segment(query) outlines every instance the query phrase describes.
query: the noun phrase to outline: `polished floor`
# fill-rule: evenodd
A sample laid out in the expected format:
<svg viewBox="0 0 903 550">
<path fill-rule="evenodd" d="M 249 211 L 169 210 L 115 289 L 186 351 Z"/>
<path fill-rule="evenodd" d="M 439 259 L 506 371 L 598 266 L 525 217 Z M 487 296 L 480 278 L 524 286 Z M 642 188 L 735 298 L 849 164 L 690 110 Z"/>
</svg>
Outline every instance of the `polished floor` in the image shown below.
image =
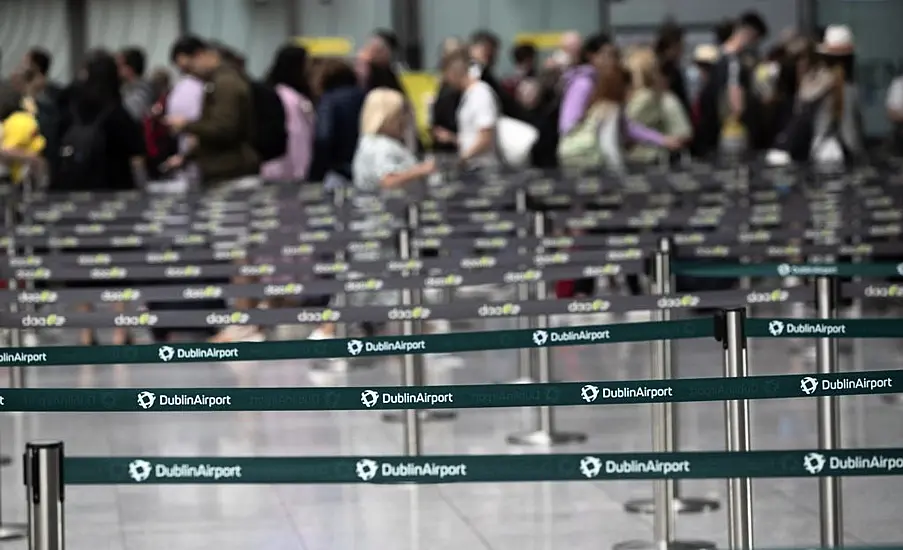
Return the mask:
<svg viewBox="0 0 903 550">
<path fill-rule="evenodd" d="M 66 499 L 68 550 L 248 550 L 523 550 L 606 549 L 621 541 L 650 539 L 652 518 L 624 513 L 623 502 L 650 494 L 651 482 L 468 484 L 437 486 L 168 486 L 70 487 Z M 62 438 L 70 455 L 274 455 L 401 454 L 401 427 L 383 423 L 375 412 L 304 413 L 8 414 L 0 416 L 3 452 L 18 457 L 27 439 Z M 398 372 L 388 364 L 334 375 L 303 362 L 253 364 L 53 367 L 31 369 L 30 384 L 36 387 L 330 385 L 397 384 Z M 757 548 L 818 546 L 817 481 L 810 479 L 755 480 L 754 485 L 754 530 Z M 903 543 L 903 477 L 843 480 L 846 545 Z M 586 444 L 559 449 L 564 452 L 642 451 L 651 449 L 649 405 L 558 409 L 558 428 L 590 435 Z M 505 444 L 506 435 L 530 427 L 530 412 L 515 410 L 463 410 L 455 421 L 425 425 L 425 448 L 428 453 L 491 453 L 526 452 Z M 557 378 L 565 380 L 648 379 L 648 344 L 615 344 L 606 346 L 557 349 L 553 358 Z M 752 403 L 753 446 L 760 450 L 816 447 L 817 429 L 814 400 L 799 399 Z M 903 442 L 903 408 L 872 397 L 849 397 L 842 400 L 844 446 L 899 447 Z M 431 364 L 431 380 L 437 383 L 470 383 L 512 380 L 516 375 L 516 352 L 468 353 L 461 368 Z M 682 448 L 689 450 L 723 450 L 725 441 L 722 403 L 680 405 Z M 759 342 L 751 348 L 751 371 L 760 374 L 801 372 L 814 368 L 806 356 L 806 342 Z M 717 376 L 722 370 L 719 350 L 713 341 L 692 341 L 679 344 L 679 377 Z M 709 540 L 727 547 L 725 508 L 714 513 L 680 516 L 676 527 L 680 538 Z M 2 475 L 3 521 L 21 521 L 24 517 L 21 465 L 17 459 Z M 862 369 L 901 368 L 901 341 L 870 341 L 864 347 Z M 683 494 L 725 500 L 725 480 L 683 483 Z M 855 368 L 848 349 L 840 360 L 843 370 Z M 23 550 L 25 542 L 2 542 L 2 549 Z"/>
</svg>

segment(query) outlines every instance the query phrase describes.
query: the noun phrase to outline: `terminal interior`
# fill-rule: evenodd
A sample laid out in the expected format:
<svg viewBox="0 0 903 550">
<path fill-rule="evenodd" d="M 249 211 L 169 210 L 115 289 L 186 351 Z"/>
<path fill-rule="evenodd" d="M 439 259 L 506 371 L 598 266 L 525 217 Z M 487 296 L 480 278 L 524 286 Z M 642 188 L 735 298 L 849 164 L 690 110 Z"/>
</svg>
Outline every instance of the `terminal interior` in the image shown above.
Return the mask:
<svg viewBox="0 0 903 550">
<path fill-rule="evenodd" d="M 412 485 L 297 485 L 257 486 L 223 485 L 71 486 L 66 489 L 67 547 L 71 550 L 217 549 L 318 550 L 418 550 L 558 550 L 566 548 L 610 548 L 621 542 L 652 540 L 651 516 L 625 513 L 625 501 L 652 496 L 650 481 L 601 481 L 597 482 Z M 3 453 L 17 457 L 26 442 L 38 439 L 64 439 L 67 456 L 133 456 L 402 455 L 401 425 L 383 423 L 378 411 L 351 412 L 79 413 L 13 413 L 0 416 Z M 398 358 L 384 357 L 337 372 L 313 361 L 43 367 L 28 369 L 28 387 L 128 387 L 387 386 L 400 384 Z M 424 454 L 584 453 L 651 451 L 651 406 L 643 405 L 556 408 L 557 430 L 587 433 L 587 442 L 548 449 L 510 446 L 506 436 L 531 429 L 534 411 L 526 409 L 466 409 L 454 421 L 424 423 Z M 817 479 L 753 479 L 755 545 L 762 548 L 819 546 Z M 903 477 L 849 477 L 842 479 L 846 546 L 890 545 L 903 539 Z M 618 343 L 553 349 L 553 375 L 559 381 L 650 379 L 650 343 Z M 816 401 L 811 399 L 751 400 L 752 450 L 809 449 L 817 447 Z M 903 437 L 900 406 L 877 396 L 841 397 L 843 447 L 898 447 Z M 436 384 L 511 382 L 517 376 L 516 351 L 462 353 L 458 362 L 441 356 L 426 356 L 428 383 Z M 718 511 L 677 516 L 677 539 L 727 545 L 726 481 L 716 479 L 680 482 L 682 496 L 714 498 L 723 505 Z M 725 450 L 724 401 L 678 404 L 681 450 Z M 814 372 L 811 340 L 750 340 L 750 375 Z M 721 346 L 710 340 L 677 341 L 677 377 L 717 377 L 723 372 Z M 884 370 L 901 368 L 900 340 L 859 340 L 863 370 Z M 21 466 L 17 461 L 2 470 L 4 524 L 25 521 Z M 753 316 L 814 316 L 787 305 L 753 307 Z M 514 328 L 512 320 L 481 321 L 453 326 L 455 331 Z M 42 344 L 75 344 L 74 330 L 43 331 Z M 852 340 L 840 340 L 840 370 L 854 370 Z M 305 328 L 289 327 L 278 331 L 281 339 L 303 339 Z M 588 324 L 630 321 L 619 315 L 602 315 Z M 25 549 L 25 542 L 2 542 L 2 549 Z M 869 307 L 862 317 L 879 317 L 887 313 Z M 138 343 L 148 342 L 149 335 L 138 334 Z"/>
</svg>

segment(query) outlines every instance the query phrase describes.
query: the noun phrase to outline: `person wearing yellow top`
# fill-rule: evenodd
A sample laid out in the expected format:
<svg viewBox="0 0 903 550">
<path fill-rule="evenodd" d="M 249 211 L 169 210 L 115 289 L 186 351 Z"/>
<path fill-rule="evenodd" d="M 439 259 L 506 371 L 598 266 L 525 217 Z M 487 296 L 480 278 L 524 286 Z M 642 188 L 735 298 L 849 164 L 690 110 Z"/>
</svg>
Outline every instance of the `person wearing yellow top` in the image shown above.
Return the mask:
<svg viewBox="0 0 903 550">
<path fill-rule="evenodd" d="M 12 94 L 0 101 L 0 119 L 2 119 L 2 136 L 0 158 L 8 162 L 10 178 L 13 183 L 20 183 L 24 178 L 27 165 L 39 160 L 47 142 L 40 133 L 36 117 L 28 108 L 29 102 Z"/>
</svg>

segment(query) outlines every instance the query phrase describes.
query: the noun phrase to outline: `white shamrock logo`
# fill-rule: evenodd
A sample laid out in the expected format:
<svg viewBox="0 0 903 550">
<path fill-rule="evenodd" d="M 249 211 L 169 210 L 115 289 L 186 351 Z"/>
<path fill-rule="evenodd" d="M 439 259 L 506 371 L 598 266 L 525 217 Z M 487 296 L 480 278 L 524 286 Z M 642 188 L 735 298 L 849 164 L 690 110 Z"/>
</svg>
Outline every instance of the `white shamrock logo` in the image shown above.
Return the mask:
<svg viewBox="0 0 903 550">
<path fill-rule="evenodd" d="M 347 350 L 350 355 L 355 356 L 359 355 L 363 350 L 364 345 L 362 341 L 358 340 L 350 340 L 347 344 Z"/>
<path fill-rule="evenodd" d="M 544 330 L 537 330 L 533 332 L 532 339 L 536 346 L 541 346 L 545 345 L 548 340 L 548 333 Z"/>
<path fill-rule="evenodd" d="M 373 390 L 366 390 L 361 393 L 361 401 L 364 406 L 368 408 L 375 406 L 378 401 L 379 393 Z"/>
<path fill-rule="evenodd" d="M 598 457 L 588 456 L 581 459 L 579 464 L 579 468 L 581 472 L 586 478 L 591 479 L 596 477 L 601 473 L 602 467 L 602 462 Z"/>
<path fill-rule="evenodd" d="M 777 272 L 779 276 L 784 277 L 789 276 L 792 272 L 792 267 L 788 264 L 784 263 L 777 266 Z"/>
<path fill-rule="evenodd" d="M 149 409 L 154 406 L 156 400 L 156 396 L 154 393 L 147 391 L 143 391 L 137 394 L 137 402 L 139 406 L 143 409 Z"/>
<path fill-rule="evenodd" d="M 138 459 L 131 462 L 128 467 L 130 477 L 137 482 L 142 482 L 148 479 L 152 471 L 152 467 L 151 463 L 145 460 Z"/>
<path fill-rule="evenodd" d="M 161 346 L 158 351 L 158 356 L 163 362 L 168 362 L 174 358 L 175 352 L 173 348 L 169 346 Z"/>
<path fill-rule="evenodd" d="M 801 380 L 800 387 L 801 391 L 808 395 L 812 395 L 816 391 L 818 386 L 818 382 L 815 378 L 811 377 L 806 377 Z"/>
<path fill-rule="evenodd" d="M 369 459 L 361 459 L 356 464 L 356 475 L 363 481 L 368 481 L 373 479 L 377 474 L 379 465 L 376 461 Z"/>
<path fill-rule="evenodd" d="M 806 471 L 813 475 L 820 473 L 823 469 L 826 463 L 825 455 L 813 452 L 806 455 L 803 460 L 803 465 Z"/>
<path fill-rule="evenodd" d="M 594 402 L 597 398 L 599 394 L 599 390 L 597 386 L 587 384 L 581 388 L 581 396 L 584 401 L 588 403 Z"/>
<path fill-rule="evenodd" d="M 903 276 L 903 263 L 901 263 L 896 266 L 896 269 L 899 275 Z"/>
<path fill-rule="evenodd" d="M 774 320 L 769 323 L 768 328 L 769 332 L 774 336 L 780 336 L 784 331 L 784 323 L 778 320 Z"/>
</svg>

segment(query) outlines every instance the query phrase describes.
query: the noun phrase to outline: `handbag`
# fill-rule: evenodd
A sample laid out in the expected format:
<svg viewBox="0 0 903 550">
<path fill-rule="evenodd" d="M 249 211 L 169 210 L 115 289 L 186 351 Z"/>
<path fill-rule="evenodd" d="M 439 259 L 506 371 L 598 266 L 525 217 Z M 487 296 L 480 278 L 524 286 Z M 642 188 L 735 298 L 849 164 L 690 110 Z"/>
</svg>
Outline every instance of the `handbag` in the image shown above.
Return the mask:
<svg viewBox="0 0 903 550">
<path fill-rule="evenodd" d="M 498 120 L 496 126 L 496 148 L 498 156 L 504 165 L 515 168 L 519 168 L 529 166 L 532 148 L 539 138 L 539 131 L 528 123 L 506 116 L 501 116 Z"/>
</svg>

